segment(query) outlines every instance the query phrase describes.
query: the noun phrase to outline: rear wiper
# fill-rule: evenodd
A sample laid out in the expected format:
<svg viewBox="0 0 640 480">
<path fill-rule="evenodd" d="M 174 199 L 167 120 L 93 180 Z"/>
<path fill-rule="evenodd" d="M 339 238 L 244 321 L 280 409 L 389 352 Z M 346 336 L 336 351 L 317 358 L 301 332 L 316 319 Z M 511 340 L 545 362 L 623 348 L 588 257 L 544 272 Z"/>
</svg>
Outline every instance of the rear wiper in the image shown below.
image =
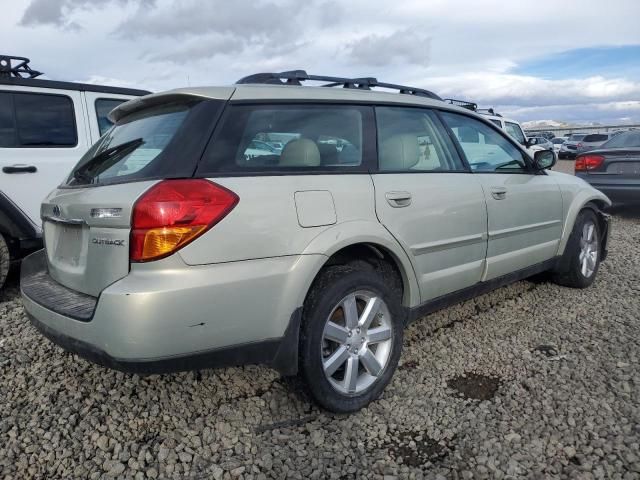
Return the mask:
<svg viewBox="0 0 640 480">
<path fill-rule="evenodd" d="M 94 174 L 102 172 L 106 170 L 112 166 L 124 156 L 130 153 L 145 143 L 141 137 L 133 140 L 123 143 L 107 149 L 101 152 L 76 170 L 73 174 L 74 179 L 86 182 L 91 183 Z M 99 172 L 91 172 L 92 166 L 100 165 Z"/>
</svg>

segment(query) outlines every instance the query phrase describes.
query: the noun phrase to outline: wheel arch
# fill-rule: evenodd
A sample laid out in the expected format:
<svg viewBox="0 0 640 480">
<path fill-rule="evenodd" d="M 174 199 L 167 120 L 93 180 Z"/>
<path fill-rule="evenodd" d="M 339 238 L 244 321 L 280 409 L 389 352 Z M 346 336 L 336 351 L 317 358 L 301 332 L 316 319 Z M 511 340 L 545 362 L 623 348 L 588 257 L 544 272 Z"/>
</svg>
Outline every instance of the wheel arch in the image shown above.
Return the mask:
<svg viewBox="0 0 640 480">
<path fill-rule="evenodd" d="M 403 306 L 408 307 L 420 304 L 420 293 L 414 269 L 408 256 L 404 250 L 391 234 L 380 223 L 365 221 L 355 221 L 337 225 L 323 232 L 315 238 L 305 249 L 304 254 L 322 254 L 326 260 L 314 271 L 312 277 L 305 286 L 302 303 L 319 272 L 328 265 L 346 263 L 351 260 L 365 260 L 373 258 L 388 262 L 398 274 L 402 283 L 403 295 Z"/>
<path fill-rule="evenodd" d="M 594 189 L 590 189 L 581 191 L 574 197 L 568 209 L 563 226 L 563 231 L 558 250 L 558 257 L 563 254 L 579 213 L 586 208 L 592 210 L 596 215 L 600 223 L 601 232 L 606 224 L 606 219 L 603 211 L 607 208 L 611 206 L 611 201 L 602 193 Z"/>
</svg>

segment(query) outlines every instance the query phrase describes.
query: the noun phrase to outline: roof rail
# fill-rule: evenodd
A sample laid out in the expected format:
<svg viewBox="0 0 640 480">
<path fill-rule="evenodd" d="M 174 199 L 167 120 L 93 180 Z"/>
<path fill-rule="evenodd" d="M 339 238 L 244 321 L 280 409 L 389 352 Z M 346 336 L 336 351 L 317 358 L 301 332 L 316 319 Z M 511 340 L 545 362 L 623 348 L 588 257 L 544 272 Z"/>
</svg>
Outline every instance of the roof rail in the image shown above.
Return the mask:
<svg viewBox="0 0 640 480">
<path fill-rule="evenodd" d="M 444 101 L 453 105 L 462 107 L 475 112 L 479 109 L 476 103 L 471 102 L 463 100 L 454 99 L 450 98 L 445 98 Z"/>
<path fill-rule="evenodd" d="M 382 82 L 373 77 L 353 78 L 349 78 L 315 75 L 309 75 L 303 70 L 295 70 L 276 73 L 259 73 L 247 76 L 242 78 L 235 83 L 240 84 L 264 84 L 287 85 L 294 85 L 301 86 L 303 81 L 311 81 L 328 82 L 321 87 L 334 87 L 339 86 L 346 88 L 369 90 L 373 87 L 376 87 L 397 90 L 402 94 L 407 94 L 426 97 L 438 100 L 442 100 L 439 96 L 428 90 L 412 87 Z"/>
<path fill-rule="evenodd" d="M 5 55 L 0 55 L 0 77 L 34 78 L 35 78 L 43 74 L 42 73 L 34 70 L 29 67 L 30 59 L 23 57 Z"/>
</svg>

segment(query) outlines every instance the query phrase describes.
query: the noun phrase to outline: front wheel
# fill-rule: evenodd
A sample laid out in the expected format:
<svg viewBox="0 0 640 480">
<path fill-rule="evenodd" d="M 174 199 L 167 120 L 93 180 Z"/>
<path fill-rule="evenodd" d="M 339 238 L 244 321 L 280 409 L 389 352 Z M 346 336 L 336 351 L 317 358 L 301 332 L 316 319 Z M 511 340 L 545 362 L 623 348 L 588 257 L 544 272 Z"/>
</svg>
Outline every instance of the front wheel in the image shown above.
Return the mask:
<svg viewBox="0 0 640 480">
<path fill-rule="evenodd" d="M 341 413 L 359 410 L 378 397 L 390 380 L 399 361 L 403 338 L 404 318 L 401 303 L 401 293 L 394 279 L 385 279 L 377 270 L 364 267 L 328 266 L 314 283 L 305 303 L 300 341 L 300 359 L 301 373 L 314 399 L 325 408 L 331 411 Z"/>
<path fill-rule="evenodd" d="M 585 209 L 578 215 L 560 263 L 560 269 L 556 272 L 554 279 L 558 284 L 575 288 L 585 288 L 591 285 L 595 279 L 601 259 L 601 247 L 600 243 L 601 237 L 599 223 L 595 213 L 589 209 Z"/>
</svg>

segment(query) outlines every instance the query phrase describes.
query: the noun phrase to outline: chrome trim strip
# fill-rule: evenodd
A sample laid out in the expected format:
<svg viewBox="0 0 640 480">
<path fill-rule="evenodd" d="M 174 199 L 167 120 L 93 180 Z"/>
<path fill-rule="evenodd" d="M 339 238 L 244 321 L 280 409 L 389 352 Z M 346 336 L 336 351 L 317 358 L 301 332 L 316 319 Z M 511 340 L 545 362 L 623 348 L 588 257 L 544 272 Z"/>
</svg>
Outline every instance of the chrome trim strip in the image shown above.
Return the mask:
<svg viewBox="0 0 640 480">
<path fill-rule="evenodd" d="M 43 215 L 42 218 L 43 221 L 49 221 L 55 223 L 71 225 L 87 225 L 86 221 L 82 219 L 68 219 L 56 217 L 48 215 Z"/>
<path fill-rule="evenodd" d="M 413 255 L 417 256 L 432 252 L 445 250 L 449 249 L 473 244 L 483 242 L 487 239 L 486 233 L 479 234 L 476 234 L 458 237 L 451 239 L 420 244 L 413 246 L 410 250 Z"/>
<path fill-rule="evenodd" d="M 549 221 L 543 222 L 521 226 L 514 227 L 505 229 L 492 231 L 489 232 L 489 240 L 509 236 L 515 234 L 523 233 L 546 228 L 562 223 L 561 220 L 553 220 Z"/>
</svg>

